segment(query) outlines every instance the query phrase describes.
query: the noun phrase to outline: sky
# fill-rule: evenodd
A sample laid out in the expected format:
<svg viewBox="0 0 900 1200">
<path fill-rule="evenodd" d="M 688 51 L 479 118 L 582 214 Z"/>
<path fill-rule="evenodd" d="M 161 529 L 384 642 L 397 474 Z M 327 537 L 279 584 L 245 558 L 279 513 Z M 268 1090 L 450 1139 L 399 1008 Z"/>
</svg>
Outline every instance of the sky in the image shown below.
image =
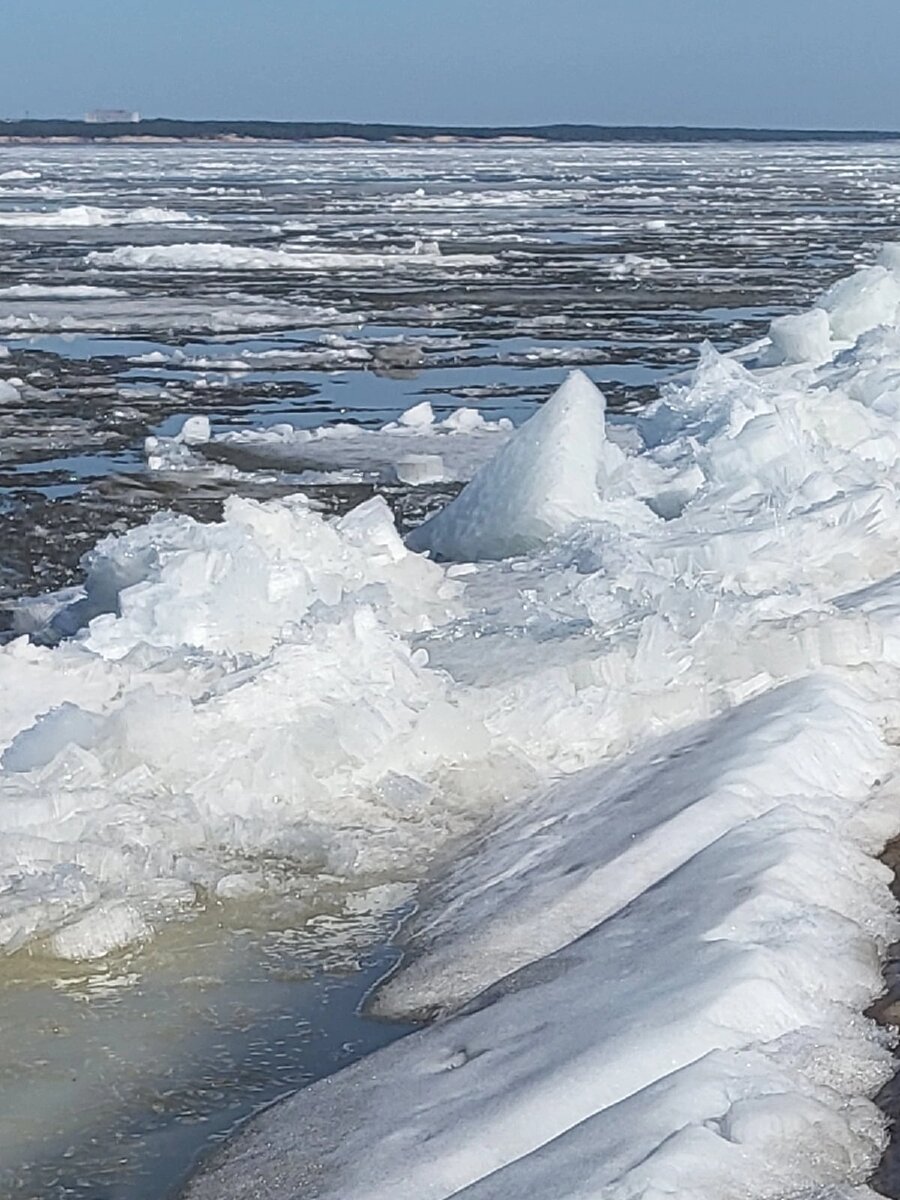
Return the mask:
<svg viewBox="0 0 900 1200">
<path fill-rule="evenodd" d="M 0 117 L 78 116 L 97 107 L 135 108 L 147 116 L 219 119 L 339 120 L 433 124 L 520 125 L 560 122 L 628 124 L 870 129 L 900 129 L 900 77 L 897 70 L 900 23 L 899 0 L 549 0 L 0 0 Z"/>
</svg>

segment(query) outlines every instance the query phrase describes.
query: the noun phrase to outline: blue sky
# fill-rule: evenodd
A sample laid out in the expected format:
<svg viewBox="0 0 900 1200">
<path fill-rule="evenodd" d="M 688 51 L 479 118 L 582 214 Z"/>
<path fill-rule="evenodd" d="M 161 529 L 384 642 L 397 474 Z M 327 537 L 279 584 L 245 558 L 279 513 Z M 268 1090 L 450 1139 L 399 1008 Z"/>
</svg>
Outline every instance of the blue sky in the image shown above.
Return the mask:
<svg viewBox="0 0 900 1200">
<path fill-rule="evenodd" d="M 900 40 L 900 3 L 893 0 L 653 0 L 0 0 L 0 116 L 79 115 L 89 107 L 134 107 L 149 115 L 218 118 L 333 119 L 434 123 L 521 124 L 561 121 L 612 123 L 871 128 L 900 128 L 900 87 L 896 65 Z"/>
</svg>

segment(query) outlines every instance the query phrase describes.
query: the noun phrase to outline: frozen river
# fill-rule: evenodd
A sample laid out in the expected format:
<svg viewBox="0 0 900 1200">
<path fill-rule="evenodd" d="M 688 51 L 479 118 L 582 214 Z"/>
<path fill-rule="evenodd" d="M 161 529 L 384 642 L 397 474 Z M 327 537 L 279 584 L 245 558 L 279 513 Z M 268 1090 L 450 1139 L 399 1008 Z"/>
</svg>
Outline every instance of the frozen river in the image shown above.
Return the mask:
<svg viewBox="0 0 900 1200">
<path fill-rule="evenodd" d="M 195 1161 L 252 1111 L 388 1042 L 410 1026 L 358 1016 L 362 996 L 397 960 L 390 938 L 425 877 L 482 827 L 559 776 L 610 765 L 649 736 L 668 736 L 745 699 L 821 665 L 822 656 L 777 670 L 766 656 L 726 668 L 710 640 L 705 667 L 655 669 L 679 652 L 658 631 L 635 651 L 638 620 L 670 599 L 620 600 L 638 577 L 625 537 L 608 563 L 593 545 L 518 564 L 516 580 L 500 569 L 439 568 L 405 552 L 372 497 L 383 495 L 403 533 L 448 501 L 577 366 L 603 389 L 614 454 L 633 454 L 636 422 L 664 384 L 696 366 L 704 339 L 723 352 L 747 345 L 900 235 L 900 146 L 768 146 L 192 147 L 0 148 L 0 1081 L 0 1192 L 14 1200 L 161 1200 L 177 1193 Z M 773 568 L 754 594 L 754 621 L 791 618 L 838 593 L 843 567 L 825 552 L 794 585 Z M 727 579 L 708 608 L 671 605 L 672 640 L 693 620 L 714 626 L 740 589 Z M 656 475 L 627 493 L 627 504 L 664 503 Z M 802 703 L 838 723 L 842 698 Z M 845 767 L 846 799 L 875 783 Z M 622 578 L 588 597 L 574 578 Z M 79 561 L 103 536 L 128 532 L 85 565 Z M 746 494 L 732 493 L 718 511 L 750 514 Z M 887 533 L 871 552 L 872 573 L 892 554 Z M 390 1014 L 407 1022 L 440 1004 L 410 1004 Z M 88 590 L 30 603 L 27 599 L 85 582 Z M 854 566 L 845 592 L 875 582 Z M 893 931 L 885 915 L 870 918 L 874 937 Z M 319 518 L 357 510 L 337 527 Z M 752 733 L 767 742 L 764 711 Z"/>
</svg>

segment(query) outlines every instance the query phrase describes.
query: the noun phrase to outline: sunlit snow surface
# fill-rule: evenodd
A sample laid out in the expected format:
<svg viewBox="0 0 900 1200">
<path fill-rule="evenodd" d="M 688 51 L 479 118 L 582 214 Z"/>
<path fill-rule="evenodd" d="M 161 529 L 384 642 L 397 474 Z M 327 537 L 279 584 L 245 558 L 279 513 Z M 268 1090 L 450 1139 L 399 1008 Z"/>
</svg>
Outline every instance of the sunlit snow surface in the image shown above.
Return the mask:
<svg viewBox="0 0 900 1200">
<path fill-rule="evenodd" d="M 11 606 L 12 637 L 0 650 L 0 942 L 12 965 L 35 962 L 39 977 L 100 972 L 143 945 L 148 980 L 167 997 L 166 939 L 196 935 L 221 977 L 231 968 L 208 947 L 218 912 L 227 932 L 262 909 L 277 928 L 337 910 L 378 937 L 415 896 L 409 960 L 373 1000 L 383 1015 L 446 1018 L 274 1111 L 195 1192 L 196 1196 L 451 1197 L 823 1196 L 863 1184 L 881 1152 L 884 1123 L 868 1099 L 892 1070 L 886 1039 L 860 1014 L 880 988 L 879 953 L 897 932 L 888 874 L 872 857 L 895 832 L 900 520 L 895 487 L 900 459 L 900 253 L 891 247 L 900 164 L 893 150 L 574 149 L 408 150 L 6 152 L 0 323 L 10 335 L 0 383 L 10 512 L 26 518 L 50 495 L 48 538 L 71 487 L 88 526 L 129 488 L 186 510 L 123 524 L 88 553 L 76 588 Z M 42 1107 L 40 1075 L 6 1144 L 24 1158 Z M 375 492 L 433 514 L 404 540 L 385 499 Z M 773 334 L 736 357 L 721 353 L 766 332 Z M 225 508 L 194 513 L 196 496 Z"/>
</svg>

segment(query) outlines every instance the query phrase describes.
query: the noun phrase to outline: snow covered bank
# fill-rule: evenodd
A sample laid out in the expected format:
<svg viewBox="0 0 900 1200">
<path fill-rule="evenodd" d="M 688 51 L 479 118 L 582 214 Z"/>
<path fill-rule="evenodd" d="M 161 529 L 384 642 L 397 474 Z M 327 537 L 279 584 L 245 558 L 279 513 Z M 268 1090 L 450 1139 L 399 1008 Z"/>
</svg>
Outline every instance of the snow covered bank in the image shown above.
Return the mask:
<svg viewBox="0 0 900 1200">
<path fill-rule="evenodd" d="M 881 1119 L 864 1097 L 893 1069 L 885 1044 L 857 1013 L 881 987 L 876 942 L 897 932 L 886 869 L 867 856 L 894 825 L 897 793 L 866 809 L 865 799 L 887 756 L 865 703 L 840 685 L 806 681 L 768 693 L 682 739 L 651 746 L 621 767 L 577 773 L 512 817 L 458 864 L 432 935 L 439 954 L 418 959 L 416 998 L 442 1006 L 481 993 L 461 1015 L 401 1041 L 281 1105 L 252 1127 L 188 1193 L 191 1199 L 298 1196 L 352 1200 L 429 1200 L 461 1195 L 497 1200 L 675 1195 L 682 1197 L 812 1195 L 812 1187 L 863 1181 L 882 1142 Z M 408 970 L 396 982 L 389 1007 L 410 996 Z"/>
</svg>

